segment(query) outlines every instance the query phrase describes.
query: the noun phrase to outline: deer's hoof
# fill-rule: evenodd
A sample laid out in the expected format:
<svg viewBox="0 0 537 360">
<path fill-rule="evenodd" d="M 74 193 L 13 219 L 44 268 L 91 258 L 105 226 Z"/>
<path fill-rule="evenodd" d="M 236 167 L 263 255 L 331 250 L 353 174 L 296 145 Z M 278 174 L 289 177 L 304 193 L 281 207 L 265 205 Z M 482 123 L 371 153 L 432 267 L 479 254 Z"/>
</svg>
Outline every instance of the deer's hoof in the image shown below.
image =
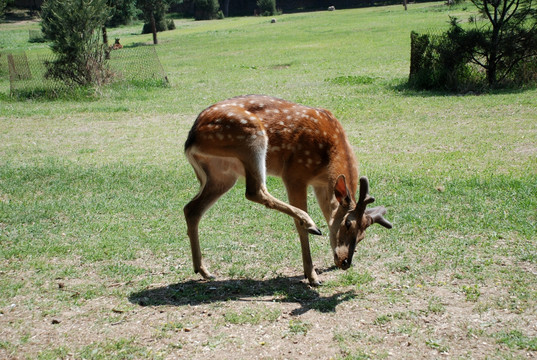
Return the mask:
<svg viewBox="0 0 537 360">
<path fill-rule="evenodd" d="M 214 280 L 216 277 L 213 275 L 202 266 L 202 267 L 198 268 L 200 269 L 195 270 L 195 273 L 199 273 L 205 280 Z"/>
<path fill-rule="evenodd" d="M 311 228 L 309 228 L 307 229 L 308 233 L 315 235 L 321 236 L 322 234 L 321 230 L 319 228 L 315 227 Z"/>
</svg>

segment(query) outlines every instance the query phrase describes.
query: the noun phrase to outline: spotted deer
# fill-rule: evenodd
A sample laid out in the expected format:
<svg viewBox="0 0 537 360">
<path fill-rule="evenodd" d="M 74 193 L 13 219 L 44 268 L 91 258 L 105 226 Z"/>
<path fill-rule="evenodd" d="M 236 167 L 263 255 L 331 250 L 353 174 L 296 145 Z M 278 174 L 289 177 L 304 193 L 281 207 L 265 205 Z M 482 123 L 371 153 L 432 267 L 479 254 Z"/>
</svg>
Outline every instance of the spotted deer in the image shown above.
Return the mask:
<svg viewBox="0 0 537 360">
<path fill-rule="evenodd" d="M 185 154 L 193 168 L 200 183 L 199 193 L 184 207 L 195 272 L 207 279 L 214 278 L 204 265 L 199 242 L 198 227 L 201 217 L 216 201 L 234 185 L 239 177 L 244 177 L 246 185 L 246 198 L 293 217 L 300 239 L 305 278 L 314 286 L 321 284 L 312 263 L 308 234 L 321 235 L 321 232 L 307 212 L 307 188 L 312 186 L 323 214 L 328 224 L 330 242 L 336 266 L 342 269 L 350 268 L 356 244 L 364 238 L 366 228 L 375 223 L 391 229 L 391 223 L 384 218 L 386 211 L 385 207 L 365 208 L 375 200 L 368 193 L 369 184 L 366 177 L 358 178 L 358 168 L 355 156 L 341 125 L 330 111 L 301 105 L 268 96 L 248 95 L 233 98 L 219 102 L 202 111 L 193 124 L 185 144 Z M 289 204 L 274 198 L 266 188 L 266 174 L 282 177 L 287 192 Z M 359 185 L 358 201 L 354 198 Z"/>
</svg>

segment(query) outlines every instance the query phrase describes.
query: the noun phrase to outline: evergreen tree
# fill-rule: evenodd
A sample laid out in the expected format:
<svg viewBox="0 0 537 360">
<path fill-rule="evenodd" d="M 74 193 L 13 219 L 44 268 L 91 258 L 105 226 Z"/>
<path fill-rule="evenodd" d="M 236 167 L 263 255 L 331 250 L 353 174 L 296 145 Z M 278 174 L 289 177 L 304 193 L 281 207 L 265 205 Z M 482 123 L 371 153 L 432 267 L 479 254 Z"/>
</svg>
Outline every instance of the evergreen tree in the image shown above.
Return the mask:
<svg viewBox="0 0 537 360">
<path fill-rule="evenodd" d="M 106 24 L 107 26 L 112 27 L 123 25 L 127 25 L 141 13 L 136 6 L 136 0 L 108 0 L 107 3 L 111 10 L 111 15 Z"/>
<path fill-rule="evenodd" d="M 110 73 L 105 59 L 103 46 L 100 35 L 100 31 L 108 18 L 110 11 L 105 0 L 48 0 L 43 4 L 41 13 L 42 21 L 41 25 L 43 33 L 47 39 L 51 40 L 51 48 L 56 56 L 55 60 L 46 63 L 47 69 L 46 76 L 61 80 L 67 83 L 83 85 L 98 84 L 105 82 L 110 78 Z"/>
<path fill-rule="evenodd" d="M 477 7 L 486 20 L 486 25 L 482 26 L 477 25 L 476 29 L 469 31 L 468 35 L 474 39 L 476 44 L 472 56 L 472 61 L 481 66 L 486 70 L 488 84 L 493 87 L 510 75 L 511 71 L 522 63 L 529 61 L 535 61 L 537 57 L 537 10 L 531 0 L 470 0 Z"/>
<path fill-rule="evenodd" d="M 0 0 L 0 18 L 3 18 L 5 14 L 6 9 L 8 5 L 9 4 L 13 1 L 11 0 Z"/>
<path fill-rule="evenodd" d="M 151 31 L 153 34 L 153 43 L 158 44 L 157 34 L 158 28 L 158 23 L 164 19 L 169 6 L 168 1 L 164 0 L 137 0 L 137 7 L 142 11 L 142 15 L 146 24 L 149 24 Z"/>
</svg>

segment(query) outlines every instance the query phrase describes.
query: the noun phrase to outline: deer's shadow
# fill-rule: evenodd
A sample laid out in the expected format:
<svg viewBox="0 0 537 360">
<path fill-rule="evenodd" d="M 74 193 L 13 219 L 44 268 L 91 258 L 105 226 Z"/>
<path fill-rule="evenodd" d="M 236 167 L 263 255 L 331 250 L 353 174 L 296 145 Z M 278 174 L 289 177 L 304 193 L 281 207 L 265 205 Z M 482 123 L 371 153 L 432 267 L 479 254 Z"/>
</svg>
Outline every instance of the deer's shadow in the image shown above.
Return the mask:
<svg viewBox="0 0 537 360">
<path fill-rule="evenodd" d="M 261 280 L 239 279 L 204 281 L 190 280 L 166 286 L 148 289 L 133 293 L 129 297 L 129 302 L 143 306 L 155 306 L 170 305 L 174 306 L 195 305 L 226 301 L 252 301 L 258 298 L 262 299 L 268 297 L 271 301 L 287 303 L 295 303 L 300 306 L 291 312 L 292 315 L 300 315 L 310 310 L 316 310 L 322 312 L 334 312 L 338 304 L 355 298 L 357 294 L 353 291 L 340 292 L 324 296 L 316 289 L 308 286 L 302 282 L 300 277 L 278 277 L 273 279 Z"/>
</svg>

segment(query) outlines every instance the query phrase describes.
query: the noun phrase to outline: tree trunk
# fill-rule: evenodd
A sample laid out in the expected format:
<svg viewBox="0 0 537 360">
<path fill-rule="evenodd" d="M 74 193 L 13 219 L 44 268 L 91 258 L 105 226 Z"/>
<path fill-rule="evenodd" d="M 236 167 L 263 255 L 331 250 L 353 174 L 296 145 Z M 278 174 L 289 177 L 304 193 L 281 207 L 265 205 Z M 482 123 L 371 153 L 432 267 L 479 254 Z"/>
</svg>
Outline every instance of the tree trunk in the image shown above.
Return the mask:
<svg viewBox="0 0 537 360">
<path fill-rule="evenodd" d="M 224 6 L 223 13 L 224 11 L 224 15 L 227 19 L 229 12 L 229 4 L 230 0 L 224 0 Z"/>
<path fill-rule="evenodd" d="M 152 32 L 153 34 L 153 42 L 154 44 L 158 44 L 157 34 L 156 23 L 153 11 L 152 11 L 150 15 L 150 19 Z"/>
<path fill-rule="evenodd" d="M 110 59 L 110 51 L 108 43 L 107 30 L 106 26 L 103 26 L 102 29 L 102 34 L 104 47 L 105 55 L 105 59 L 108 60 Z"/>
<path fill-rule="evenodd" d="M 407 3 L 408 1 L 407 0 L 403 0 L 403 3 L 405 11 L 407 11 Z"/>
<path fill-rule="evenodd" d="M 492 34 L 490 47 L 489 51 L 489 55 L 487 71 L 487 79 L 490 87 L 494 87 L 497 82 L 497 68 L 499 45 L 499 36 L 500 28 L 497 24 L 493 24 Z"/>
</svg>

